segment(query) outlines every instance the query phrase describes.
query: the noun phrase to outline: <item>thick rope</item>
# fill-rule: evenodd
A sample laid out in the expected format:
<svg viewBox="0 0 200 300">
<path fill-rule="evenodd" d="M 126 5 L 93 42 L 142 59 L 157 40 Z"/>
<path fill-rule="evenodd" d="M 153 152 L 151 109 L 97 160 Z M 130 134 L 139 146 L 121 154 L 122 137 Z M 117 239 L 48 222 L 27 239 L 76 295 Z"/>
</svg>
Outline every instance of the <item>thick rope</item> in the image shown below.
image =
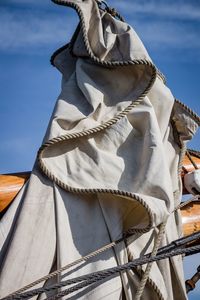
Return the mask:
<svg viewBox="0 0 200 300">
<path fill-rule="evenodd" d="M 185 142 L 179 141 L 181 142 L 181 146 L 180 146 L 181 148 L 179 161 L 178 170 L 178 181 L 179 179 L 179 178 L 182 172 L 183 162 L 185 155 L 185 154 L 187 150 Z"/>
<path fill-rule="evenodd" d="M 7 298 L 12 297 L 23 292 L 24 292 L 29 289 L 44 281 L 48 280 L 58 275 L 64 271 L 75 266 L 80 263 L 87 261 L 96 256 L 114 247 L 122 241 L 125 239 L 123 238 L 122 238 L 106 245 L 80 258 L 49 274 L 42 277 L 37 280 L 10 294 L 5 297 Z M 198 196 L 195 196 L 190 199 L 182 203 L 178 206 L 176 208 L 172 213 L 177 210 L 196 200 L 198 200 Z M 168 249 L 169 246 L 171 250 L 175 245 L 179 246 L 178 245 L 177 241 L 172 242 L 172 247 L 170 246 L 171 244 L 164 247 L 161 249 Z M 197 233 L 197 237 L 196 234 L 193 238 L 193 235 L 189 236 L 191 241 L 198 238 L 198 235 L 200 235 L 200 233 Z M 182 238 L 181 237 L 181 241 L 186 239 L 186 237 Z M 161 227 L 160 229 L 160 235 L 161 233 Z M 160 248 L 158 252 L 160 253 Z"/>
<path fill-rule="evenodd" d="M 182 208 L 190 203 L 194 202 L 192 201 L 196 201 L 200 200 L 200 196 L 199 195 L 195 195 L 195 196 L 185 201 L 180 203 L 174 210 L 173 212 L 175 212 L 177 210 Z"/>
<path fill-rule="evenodd" d="M 158 252 L 159 255 L 167 253 L 171 253 L 169 252 L 171 251 L 184 246 L 187 246 L 187 244 L 200 239 L 200 232 L 198 232 L 186 237 L 183 237 L 175 241 L 174 241 L 170 244 L 159 249 Z M 148 254 L 143 257 L 149 257 L 150 255 Z M 50 290 L 53 288 L 49 287 L 48 290 Z M 55 288 L 58 288 L 58 286 L 55 286 Z"/>
<path fill-rule="evenodd" d="M 182 247 L 187 246 L 187 244 L 200 239 L 200 231 L 189 236 L 183 237 L 175 241 L 174 241 L 168 245 L 163 247 L 159 249 L 157 254 L 160 255 L 162 255 L 168 253 L 177 249 L 178 248 Z M 35 291 L 39 291 L 34 294 L 35 295 L 39 293 L 42 293 L 42 288 L 41 288 L 39 289 L 38 289 L 26 292 L 26 293 L 23 294 L 27 296 L 29 295 Z M 21 295 L 17 293 L 5 297 L 5 298 L 2 299 L 17 299 L 18 295 L 19 296 Z M 54 286 L 47 287 L 45 291 L 50 291 L 53 289 L 59 288 L 59 285 L 52 285 Z M 143 258 L 151 256 L 149 255 L 151 254 L 146 254 Z M 76 279 L 73 280 L 76 281 L 71 283 L 77 283 L 76 280 Z M 61 283 L 62 285 L 63 287 L 63 283 Z M 87 276 L 89 275 L 84 275 Z"/>
<path fill-rule="evenodd" d="M 197 124 L 199 127 L 200 125 L 200 115 L 199 117 L 197 113 L 196 113 L 185 104 L 180 101 L 181 100 L 175 99 L 175 102 L 179 105 L 188 113 L 189 113 L 192 118 Z"/>
<path fill-rule="evenodd" d="M 125 239 L 122 238 L 106 245 L 76 260 L 69 264 L 68 264 L 61 268 L 47 275 L 42 277 L 35 281 L 12 293 L 6 296 L 5 298 L 9 298 L 21 293 L 29 289 L 42 282 L 50 279 L 58 275 L 62 272 L 65 271 L 70 268 L 75 266 L 80 263 L 87 261 L 96 256 L 114 247 L 119 243 Z M 199 196 L 195 196 L 190 199 L 182 203 L 176 207 L 172 213 L 179 209 L 196 200 L 198 200 Z M 190 237 L 191 241 L 198 238 L 198 237 L 192 235 L 188 237 Z M 177 245 L 178 247 L 178 244 L 176 241 L 172 242 L 172 246 Z M 171 244 L 164 247 L 163 248 L 163 249 L 167 249 L 169 248 Z M 180 240 L 186 239 L 185 237 Z M 200 236 L 200 233 L 196 233 L 199 234 Z"/>
<path fill-rule="evenodd" d="M 148 280 L 149 276 L 153 263 L 154 262 L 149 262 L 151 263 L 148 263 L 142 278 L 140 282 L 140 284 L 138 288 L 136 293 L 135 300 L 140 300 L 144 291 L 146 284 Z M 158 235 L 155 241 L 155 242 L 152 253 L 151 252 L 151 257 L 157 256 L 156 255 L 157 253 L 162 239 L 165 232 L 166 225 L 167 223 L 167 219 L 165 222 L 160 225 L 160 227 Z"/>
<path fill-rule="evenodd" d="M 180 238 L 170 243 L 170 244 L 163 247 L 159 249 L 157 254 L 160 255 L 171 251 L 179 248 L 188 247 L 186 246 L 190 245 L 190 247 L 192 242 L 200 240 L 200 231 L 197 232 L 192 234 L 191 235 Z"/>
<path fill-rule="evenodd" d="M 81 283 L 64 291 L 59 293 L 55 296 L 48 298 L 48 300 L 54 300 L 58 299 L 63 296 L 67 295 L 91 284 L 112 276 L 120 272 L 124 271 L 129 270 L 135 267 L 152 262 L 158 261 L 164 259 L 179 255 L 191 255 L 195 254 L 200 251 L 200 245 L 196 245 L 198 246 L 194 246 L 182 249 L 176 249 L 169 252 L 151 257 L 151 253 L 144 257 L 136 259 L 133 261 L 123 265 L 118 266 L 101 271 L 96 272 L 86 275 L 78 277 L 74 279 L 70 279 L 54 285 L 53 286 L 41 288 L 26 292 L 26 293 L 18 295 L 11 297 L 6 297 L 0 300 L 8 300 L 27 299 L 36 295 L 40 294 L 63 287 L 69 285 L 81 282 Z"/>
<path fill-rule="evenodd" d="M 51 273 L 33 282 L 14 292 L 5 297 L 5 299 L 7 298 L 11 298 L 29 289 L 42 282 L 50 279 L 58 275 L 62 272 L 65 271 L 70 268 L 75 266 L 80 263 L 87 261 L 96 256 L 114 247 L 122 241 L 123 241 L 123 238 L 120 239 L 115 241 L 102 247 L 97 250 L 90 253 L 89 254 L 78 259 Z"/>
<path fill-rule="evenodd" d="M 78 6 L 73 6 L 69 3 L 68 3 L 64 0 L 53 0 L 54 2 L 58 4 L 71 6 L 76 9 L 79 15 L 82 24 L 84 40 L 86 48 L 91 59 L 92 59 L 96 62 L 103 64 L 108 64 L 111 62 L 105 61 L 107 62 L 100 61 L 93 53 L 88 41 L 86 32 L 85 27 L 84 18 L 81 11 Z M 39 159 L 39 164 L 42 170 L 48 177 L 54 181 L 63 188 L 72 192 L 80 192 L 85 193 L 86 191 L 75 189 L 66 185 L 62 182 L 53 174 L 51 174 L 44 164 L 42 160 L 42 153 L 46 147 L 44 146 L 39 153 L 38 157 Z M 151 267 L 151 265 L 148 265 L 146 270 L 138 293 L 142 294 L 142 290 L 144 289 Z M 180 161 L 178 172 L 178 176 L 180 174 L 182 167 L 182 162 L 185 151 L 185 147 L 184 146 L 181 150 Z M 59 141 L 55 140 L 54 142 L 53 140 L 47 145 L 45 146 L 50 146 L 55 144 L 55 143 L 70 139 L 71 138 L 66 136 L 64 137 L 65 136 L 61 137 Z M 100 8 L 102 3 L 106 6 L 105 8 L 108 12 L 112 14 L 116 14 L 116 12 L 112 10 L 110 10 L 106 3 L 103 1 L 98 1 Z M 153 254 L 156 254 L 157 250 L 159 246 L 159 239 L 161 239 L 160 235 L 157 240 L 155 242 L 154 250 Z M 89 130 L 87 134 L 85 131 L 84 136 L 99 131 L 95 128 L 90 130 Z M 116 119 L 116 123 L 119 119 L 116 117 L 112 120 L 108 121 L 109 125 L 110 126 L 114 124 L 115 123 L 114 119 Z M 77 134 L 76 138 L 77 137 L 81 137 L 82 133 Z M 91 191 L 87 190 L 87 192 L 96 192 L 98 191 L 93 190 Z M 105 192 L 106 191 L 100 190 L 100 191 L 97 192 Z M 98 129 L 100 130 L 104 128 L 100 128 Z M 163 235 L 164 234 L 164 230 L 162 234 Z M 126 62 L 122 62 L 123 64 Z M 103 124 L 104 126 L 105 128 L 105 124 Z M 76 137 L 71 137 L 74 138 Z M 109 191 L 112 192 L 114 191 Z"/>
<path fill-rule="evenodd" d="M 192 247 L 185 249 L 179 249 L 175 250 L 170 253 L 169 253 L 144 259 L 143 262 L 139 262 L 140 259 L 134 261 L 134 262 L 130 263 L 110 269 L 104 271 L 100 274 L 99 275 L 98 273 L 96 278 L 92 276 L 92 278 L 85 281 L 59 293 L 55 296 L 49 297 L 43 300 L 55 300 L 59 299 L 64 296 L 68 295 L 79 290 L 92 284 L 93 283 L 101 282 L 105 280 L 107 278 L 108 280 L 112 278 L 117 275 L 117 273 L 124 271 L 129 270 L 137 266 L 148 263 L 149 264 L 159 260 L 165 259 L 173 256 L 186 254 L 185 255 L 191 254 L 192 256 L 193 252 L 195 254 L 200 251 L 200 245 Z"/>
<path fill-rule="evenodd" d="M 153 75 L 152 80 L 146 90 L 141 97 L 112 120 L 108 121 L 107 124 L 100 125 L 100 128 L 94 128 L 87 131 L 89 132 L 83 132 L 75 134 L 72 136 L 64 136 L 57 138 L 53 141 L 49 141 L 45 146 L 44 144 L 42 148 L 40 154 L 42 154 L 42 150 L 46 147 L 65 140 L 69 140 L 71 138 L 79 137 L 94 133 L 104 129 L 108 126 L 110 126 L 117 122 L 120 118 L 124 116 L 135 106 L 140 103 L 143 98 L 149 91 L 156 77 Z M 119 65 L 117 66 L 132 64 L 144 64 L 148 65 L 152 67 L 152 69 L 155 68 L 151 63 L 145 60 L 141 60 L 124 62 L 113 62 L 111 63 L 107 61 L 101 61 L 96 57 L 95 57 L 90 48 L 88 42 L 85 32 L 84 33 L 84 39 L 88 52 L 90 56 L 94 61 L 94 62 L 99 63 L 105 66 L 114 65 Z M 24 290 L 33 286 L 58 274 L 64 270 L 73 266 L 83 261 L 92 257 L 98 254 L 98 251 L 98 250 L 83 258 L 81 258 L 75 262 L 64 267 L 59 270 L 52 273 L 40 279 L 18 291 L 17 292 Z M 41 165 L 42 169 L 47 176 L 54 181 L 63 188 L 72 192 L 74 190 L 70 190 L 70 187 L 64 186 L 63 187 L 63 183 L 59 182 L 56 177 L 48 172 L 42 164 L 40 160 Z M 81 10 L 76 6 L 71 3 L 71 4 L 67 6 L 71 6 L 76 9 L 84 26 L 84 22 Z M 100 253 L 114 246 L 115 241 L 107 246 L 103 247 L 104 249 Z M 60 4 L 66 5 L 65 1 L 54 0 L 55 3 Z M 97 192 L 96 190 L 94 191 L 92 190 L 91 192 Z M 85 193 L 90 191 L 84 191 Z M 110 192 L 114 191 L 107 191 Z"/>
<path fill-rule="evenodd" d="M 8 297 L 12 297 L 19 293 L 21 293 L 28 289 L 29 289 L 40 283 L 49 279 L 72 267 L 93 257 L 113 247 L 121 241 L 123 240 L 121 239 L 117 241 L 116 241 L 104 246 L 101 248 L 67 265 L 43 277 L 24 287 L 7 296 Z M 147 266 L 148 269 L 146 269 L 144 276 L 141 282 L 140 291 L 141 294 L 142 292 L 143 286 L 145 287 L 146 282 L 148 278 L 149 273 L 151 268 L 151 266 Z M 184 206 L 190 202 L 194 200 L 194 198 L 193 198 L 179 205 L 175 210 L 176 210 Z M 181 157 L 183 157 L 185 152 L 185 147 L 183 147 Z M 182 161 L 182 159 L 180 159 L 180 167 L 181 167 Z M 155 245 L 154 247 L 154 251 L 156 249 Z M 155 256 L 156 250 L 152 255 L 154 254 Z M 181 168 L 179 168 L 179 173 L 181 169 Z M 157 240 L 159 246 L 159 239 L 158 241 Z"/>
<path fill-rule="evenodd" d="M 127 115 L 133 108 L 140 104 L 151 89 L 155 81 L 157 73 L 156 68 L 152 62 L 145 59 L 136 60 L 120 61 L 114 61 L 102 60 L 93 53 L 87 34 L 86 25 L 83 13 L 79 6 L 75 3 L 64 0 L 51 0 L 57 4 L 71 7 L 75 9 L 80 19 L 80 24 L 83 36 L 83 41 L 89 57 L 93 63 L 98 64 L 105 67 L 118 67 L 134 65 L 144 65 L 151 69 L 151 77 L 148 84 L 142 94 L 127 107 L 111 119 L 100 125 L 96 127 L 83 131 L 70 134 L 63 135 L 52 139 L 47 142 L 41 146 L 38 152 L 38 164 L 42 171 L 50 180 L 54 182 L 63 189 L 69 192 L 79 194 L 93 194 L 100 193 L 118 195 L 127 197 L 138 201 L 146 210 L 149 216 L 149 225 L 145 228 L 137 230 L 138 232 L 143 233 L 149 230 L 152 225 L 152 220 L 153 216 L 150 208 L 144 200 L 137 195 L 125 191 L 109 189 L 105 189 L 101 188 L 97 189 L 93 188 L 94 189 L 75 188 L 66 184 L 61 180 L 52 172 L 48 168 L 42 158 L 44 152 L 47 148 L 66 141 L 70 141 L 72 139 L 80 138 L 90 136 L 99 132 L 105 130 L 115 124 L 121 119 Z"/>
<path fill-rule="evenodd" d="M 197 232 L 185 237 L 183 237 L 170 243 L 170 244 L 163 247 L 159 249 L 158 250 L 157 254 L 162 254 L 167 252 L 165 251 L 170 251 L 176 248 L 185 246 L 188 243 L 192 243 L 190 242 L 196 241 L 200 239 L 200 232 Z M 159 299 L 164 300 L 162 295 L 158 287 L 152 279 L 147 275 L 146 276 L 146 283 L 149 282 L 157 294 L 159 298 Z M 198 200 L 198 196 L 194 196 L 186 201 L 179 204 L 171 213 L 171 214 L 185 206 L 190 203 L 196 200 Z M 133 253 L 130 253 L 129 249 L 127 249 L 130 260 L 134 260 L 132 254 Z M 142 283 L 141 281 L 141 287 L 137 288 L 139 289 L 142 290 Z M 145 280 L 143 279 L 141 280 L 144 280 L 145 283 Z M 142 294 L 142 292 L 141 290 L 141 294 Z M 143 276 L 144 278 L 144 273 Z"/>
</svg>

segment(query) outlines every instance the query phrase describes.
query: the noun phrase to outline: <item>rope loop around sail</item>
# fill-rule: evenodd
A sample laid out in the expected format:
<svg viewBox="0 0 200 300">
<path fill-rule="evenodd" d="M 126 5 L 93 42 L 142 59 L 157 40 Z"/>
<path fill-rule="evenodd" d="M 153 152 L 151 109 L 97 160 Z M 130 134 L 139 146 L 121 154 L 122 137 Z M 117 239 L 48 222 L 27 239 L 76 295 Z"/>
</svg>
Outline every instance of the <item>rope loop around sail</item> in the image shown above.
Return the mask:
<svg viewBox="0 0 200 300">
<path fill-rule="evenodd" d="M 200 246 L 181 249 L 171 249 L 170 251 L 165 248 L 165 250 L 161 255 L 159 250 L 157 249 L 159 245 L 159 237 L 155 242 L 155 251 L 147 256 L 141 258 L 124 265 L 119 266 L 106 270 L 94 273 L 63 282 L 47 288 L 37 289 L 24 293 L 18 291 L 14 294 L 3 299 L 27 299 L 33 296 L 68 285 L 69 284 L 77 284 L 77 285 L 66 290 L 50 299 L 54 300 L 97 282 L 101 282 L 101 281 L 116 275 L 120 272 L 125 271 L 132 268 L 132 267 L 148 263 L 148 267 L 155 261 L 177 255 L 184 254 L 186 255 L 193 254 L 200 250 Z M 112 119 L 103 124 L 98 127 L 81 132 L 58 137 L 55 138 L 49 141 L 40 148 L 39 156 L 45 148 L 64 141 L 84 136 L 88 136 L 104 129 L 116 123 L 119 119 L 123 117 L 137 105 L 141 103 L 154 82 L 156 74 L 155 66 L 145 60 L 139 60 L 123 62 L 119 61 L 116 62 L 102 61 L 92 53 L 85 35 L 84 36 L 85 45 L 92 60 L 96 63 L 98 63 L 104 66 L 111 66 L 112 64 L 118 66 L 132 64 L 149 65 L 153 70 L 151 82 L 142 95 L 133 103 L 118 115 Z M 41 168 L 47 176 L 63 188 L 71 192 L 81 192 L 64 185 L 61 181 L 55 181 L 58 179 L 54 175 L 50 173 L 42 163 L 40 159 L 39 161 Z M 108 7 L 104 1 L 98 1 L 100 5 L 104 4 L 104 10 L 111 14 L 112 16 L 120 18 L 118 13 L 113 9 Z M 71 267 L 78 263 L 88 259 L 100 253 L 102 251 L 97 250 L 84 258 L 80 258 L 77 262 L 70 264 Z M 37 281 L 37 283 L 50 278 L 62 272 L 63 268 L 54 273 L 46 276 L 41 280 Z M 115 246 L 118 242 L 113 242 L 103 248 L 102 252 L 108 249 Z M 140 289 L 140 295 L 148 276 L 145 275 Z M 82 18 L 81 11 L 77 9 L 80 19 Z M 183 146 L 181 158 L 185 152 L 185 148 Z M 95 190 L 85 191 L 80 191 L 89 193 Z M 105 192 L 113 193 L 113 191 L 107 190 Z M 102 192 L 102 190 L 96 190 L 98 192 Z M 180 163 L 180 171 L 182 167 Z M 69 265 L 65 268 L 65 269 L 69 268 Z M 31 284 L 31 287 L 35 285 Z M 147 274 L 149 273 L 149 268 Z M 182 159 L 179 160 L 182 162 Z M 27 288 L 23 290 L 27 290 Z"/>
</svg>

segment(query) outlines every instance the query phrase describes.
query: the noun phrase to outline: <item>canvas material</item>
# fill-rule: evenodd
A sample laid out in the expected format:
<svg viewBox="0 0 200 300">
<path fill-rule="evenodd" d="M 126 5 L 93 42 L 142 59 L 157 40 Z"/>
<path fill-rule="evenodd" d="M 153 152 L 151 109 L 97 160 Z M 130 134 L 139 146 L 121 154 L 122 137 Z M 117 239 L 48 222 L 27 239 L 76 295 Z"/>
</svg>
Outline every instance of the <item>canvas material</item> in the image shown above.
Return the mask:
<svg viewBox="0 0 200 300">
<path fill-rule="evenodd" d="M 2 246 L 1 259 L 0 293 L 2 297 L 47 274 L 53 269 L 61 267 L 118 238 L 131 229 L 133 234 L 127 241 L 93 259 L 89 262 L 69 273 L 70 278 L 126 263 L 130 260 L 130 256 L 134 258 L 151 251 L 158 232 L 159 225 L 168 218 L 166 232 L 162 239 L 161 247 L 182 235 L 179 213 L 169 215 L 180 201 L 181 193 L 181 183 L 177 173 L 180 154 L 180 140 L 185 142 L 191 138 L 197 129 L 197 125 L 190 115 L 181 107 L 174 103 L 174 97 L 161 79 L 157 77 L 150 91 L 140 104 L 135 107 L 125 116 L 105 129 L 81 138 L 63 141 L 45 149 L 42 153 L 41 160 L 48 170 L 65 185 L 80 191 L 94 189 L 89 194 L 71 193 L 60 187 L 45 176 L 36 162 L 30 179 L 8 210 L 1 221 L 0 240 Z M 85 33 L 82 29 L 74 39 L 72 54 L 67 47 L 55 56 L 54 63 L 63 76 L 61 93 L 58 98 L 44 139 L 44 143 L 53 138 L 94 128 L 112 119 L 140 96 L 151 82 L 153 70 L 149 65 L 141 64 L 105 67 L 102 63 L 96 64 L 87 51 L 83 34 L 87 36 L 93 55 L 104 61 L 122 61 L 150 59 L 142 43 L 132 28 L 128 25 L 111 17 L 108 13 L 100 12 L 95 1 L 75 1 L 65 1 L 75 3 L 82 12 L 85 24 Z M 186 299 L 181 256 L 172 259 L 154 263 L 142 299 Z M 89 287 L 72 295 L 72 299 L 133 299 L 140 281 L 144 267 L 137 270 L 132 270 L 94 287 Z M 126 191 L 128 196 L 120 195 L 118 191 Z M 175 139 L 174 129 L 179 134 L 179 140 Z M 58 282 L 62 279 L 62 274 L 54 279 Z M 38 297 L 44 299 L 45 295 Z"/>
</svg>

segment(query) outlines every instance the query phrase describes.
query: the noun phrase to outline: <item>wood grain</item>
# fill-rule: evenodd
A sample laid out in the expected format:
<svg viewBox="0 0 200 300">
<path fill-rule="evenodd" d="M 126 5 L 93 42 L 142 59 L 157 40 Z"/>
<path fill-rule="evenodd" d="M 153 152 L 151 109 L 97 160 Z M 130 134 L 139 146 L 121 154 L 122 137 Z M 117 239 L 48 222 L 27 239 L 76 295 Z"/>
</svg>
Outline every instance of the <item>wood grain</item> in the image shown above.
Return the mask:
<svg viewBox="0 0 200 300">
<path fill-rule="evenodd" d="M 29 178 L 30 176 L 30 172 L 25 172 L 21 173 L 17 173 L 2 175 L 0 175 L 0 212 L 2 212 L 13 200 L 20 190 L 24 184 Z"/>
<path fill-rule="evenodd" d="M 198 201 L 193 201 L 181 209 L 182 222 L 183 226 L 183 231 L 185 236 L 196 232 L 199 231 L 200 231 L 200 200 L 196 200 Z"/>
<path fill-rule="evenodd" d="M 182 176 L 187 172 L 185 171 L 190 172 L 193 170 L 194 170 L 194 166 L 193 165 L 187 156 L 185 156 L 183 162 L 183 167 L 184 167 L 182 171 Z M 200 168 L 200 158 L 198 158 L 194 156 L 191 155 L 192 158 L 195 162 L 198 168 L 199 170 Z"/>
</svg>

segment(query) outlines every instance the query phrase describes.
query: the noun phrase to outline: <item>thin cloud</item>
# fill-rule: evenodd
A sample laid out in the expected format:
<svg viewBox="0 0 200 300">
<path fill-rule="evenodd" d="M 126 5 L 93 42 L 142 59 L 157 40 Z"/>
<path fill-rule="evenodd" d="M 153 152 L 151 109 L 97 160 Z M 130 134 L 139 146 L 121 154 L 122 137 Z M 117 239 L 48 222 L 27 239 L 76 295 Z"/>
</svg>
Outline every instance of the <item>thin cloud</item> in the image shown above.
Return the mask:
<svg viewBox="0 0 200 300">
<path fill-rule="evenodd" d="M 142 2 L 136 1 L 132 2 L 128 1 L 128 5 L 123 1 L 109 0 L 110 6 L 116 6 L 123 14 L 127 16 L 127 20 L 137 31 L 145 44 L 150 45 L 151 49 L 159 50 L 160 48 L 177 49 L 181 51 L 189 50 L 198 52 L 200 48 L 199 32 L 200 30 L 200 22 L 195 22 L 195 26 L 191 20 L 190 24 L 180 21 L 180 16 L 190 19 L 197 20 L 200 15 L 200 10 L 196 10 L 192 4 L 187 3 L 180 6 L 180 0 L 176 3 L 157 1 Z M 53 49 L 69 40 L 73 32 L 78 21 L 77 17 L 70 13 L 66 15 L 58 13 L 36 11 L 32 11 L 24 12 L 23 10 L 7 9 L 5 7 L 0 9 L 0 51 L 15 52 L 22 52 L 29 53 L 29 52 L 39 53 L 39 50 L 44 51 L 52 47 Z M 141 18 L 141 14 L 145 14 L 149 16 L 158 15 L 153 18 Z M 26 0 L 11 0 L 12 3 L 19 1 L 22 3 Z M 38 2 L 31 0 L 31 3 L 39 3 Z M 173 14 L 174 20 L 170 19 Z M 167 18 L 162 18 L 163 14 Z M 179 17 L 178 21 L 174 17 Z"/>
<path fill-rule="evenodd" d="M 194 1 L 147 1 L 127 1 L 121 1 L 114 0 L 109 3 L 118 8 L 121 13 L 125 15 L 132 15 L 133 17 L 138 14 L 143 15 L 147 15 L 152 17 L 156 16 L 161 18 L 166 17 L 172 19 L 172 18 L 177 20 L 181 19 L 194 20 L 200 20 L 200 5 L 194 5 Z"/>
<path fill-rule="evenodd" d="M 199 32 L 190 27 L 182 26 L 181 24 L 173 22 L 165 22 L 153 21 L 148 24 L 139 22 L 134 22 L 133 26 L 135 27 L 137 32 L 138 32 L 145 43 L 151 44 L 152 48 L 158 48 L 168 47 L 171 49 L 194 49 L 199 50 L 200 48 Z"/>
<path fill-rule="evenodd" d="M 68 16 L 65 20 L 57 15 L 51 14 L 45 14 L 37 16 L 31 13 L 27 13 L 22 15 L 18 14 L 15 12 L 11 12 L 5 9 L 1 9 L 0 12 L 1 16 L 0 21 L 0 50 L 3 51 L 16 52 L 29 49 L 30 51 L 34 51 L 34 49 L 45 49 L 51 45 L 53 45 L 57 42 L 63 44 L 69 40 L 77 22 L 76 18 Z M 67 26 L 68 23 L 71 26 Z"/>
<path fill-rule="evenodd" d="M 197 57 L 199 57 L 200 43 L 199 37 L 200 33 L 200 4 L 196 5 L 196 1 L 188 0 L 185 1 L 181 0 L 174 1 L 170 0 L 166 1 L 158 0 L 160 1 L 151 0 L 147 1 L 139 0 L 132 1 L 132 0 L 121 1 L 115 0 L 110 0 L 109 2 L 111 6 L 116 7 L 121 14 L 125 17 L 126 21 L 132 25 L 143 41 L 149 48 L 155 50 L 166 49 L 167 51 L 174 50 L 191 53 L 195 53 Z"/>
</svg>

